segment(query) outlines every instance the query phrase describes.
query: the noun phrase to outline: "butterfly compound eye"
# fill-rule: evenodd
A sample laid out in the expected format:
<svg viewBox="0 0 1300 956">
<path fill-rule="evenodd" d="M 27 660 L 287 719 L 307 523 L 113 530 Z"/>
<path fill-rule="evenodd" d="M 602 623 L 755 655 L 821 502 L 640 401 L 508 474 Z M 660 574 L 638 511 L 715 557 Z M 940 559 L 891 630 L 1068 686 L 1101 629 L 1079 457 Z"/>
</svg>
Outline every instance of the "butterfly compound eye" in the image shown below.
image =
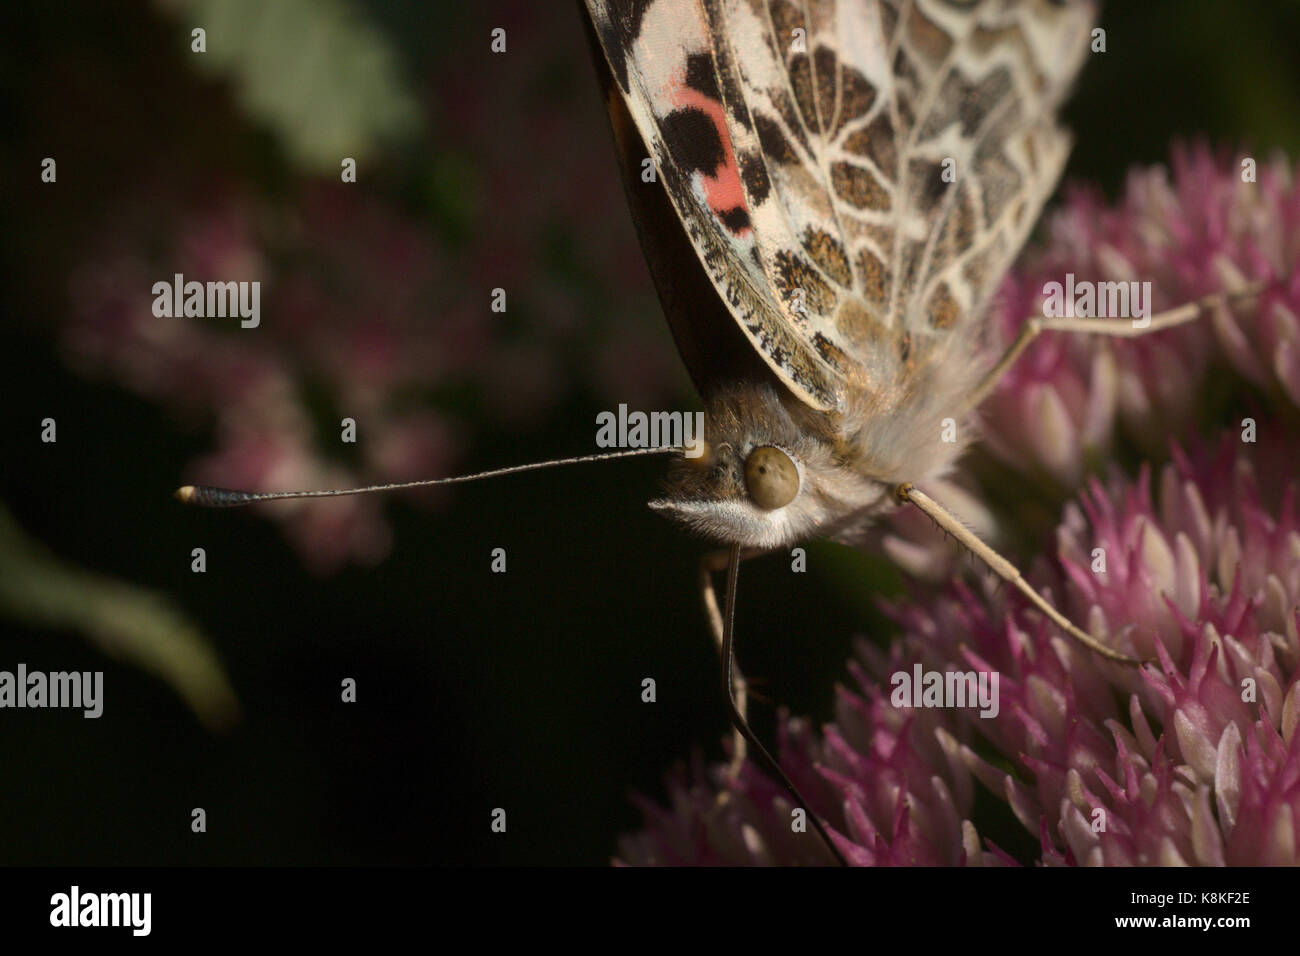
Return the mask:
<svg viewBox="0 0 1300 956">
<path fill-rule="evenodd" d="M 746 459 L 745 472 L 746 485 L 752 501 L 762 510 L 774 510 L 785 506 L 795 498 L 799 489 L 799 474 L 794 462 L 781 450 L 772 446 L 762 446 L 753 450 Z"/>
</svg>

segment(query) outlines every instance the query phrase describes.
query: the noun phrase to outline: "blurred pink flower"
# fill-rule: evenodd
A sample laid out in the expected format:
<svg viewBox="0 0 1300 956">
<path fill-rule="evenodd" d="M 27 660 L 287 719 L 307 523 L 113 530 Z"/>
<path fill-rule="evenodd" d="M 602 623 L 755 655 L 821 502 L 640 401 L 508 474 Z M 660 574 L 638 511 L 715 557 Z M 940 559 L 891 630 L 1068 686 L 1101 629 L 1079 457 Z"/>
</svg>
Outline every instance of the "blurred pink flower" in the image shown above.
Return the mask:
<svg viewBox="0 0 1300 956">
<path fill-rule="evenodd" d="M 212 185 L 200 199 L 163 176 L 124 200 L 71 278 L 72 311 L 58 329 L 67 360 L 85 374 L 106 377 L 213 432 L 213 447 L 177 479 L 256 490 L 345 486 L 452 474 L 478 429 L 534 426 L 576 394 L 651 406 L 674 399 L 681 384 L 668 335 L 648 331 L 660 318 L 621 195 L 593 74 L 585 62 L 566 53 L 582 41 L 576 19 L 538 17 L 528 4 L 507 4 L 492 11 L 493 24 L 531 42 L 514 44 L 495 70 L 482 70 L 481 11 L 450 19 L 447 27 L 477 38 L 472 45 L 449 34 L 431 80 L 430 116 L 438 149 L 409 191 L 433 194 L 435 223 L 416 218 L 362 185 L 302 181 L 282 199 L 263 198 L 252 185 Z M 283 525 L 308 567 L 325 574 L 349 562 L 375 562 L 387 553 L 389 536 L 381 502 L 353 498 L 260 509 Z M 244 330 L 235 319 L 154 317 L 151 288 L 178 273 L 187 280 L 260 281 L 262 324 Z M 339 439 L 344 417 L 357 421 L 355 455 Z M 493 290 L 506 293 L 507 311 L 492 311 Z M 617 221 L 590 215 L 592 207 L 620 211 Z M 451 492 L 410 496 L 425 503 L 446 498 Z M 569 71 L 587 82 L 568 83 Z"/>
</svg>

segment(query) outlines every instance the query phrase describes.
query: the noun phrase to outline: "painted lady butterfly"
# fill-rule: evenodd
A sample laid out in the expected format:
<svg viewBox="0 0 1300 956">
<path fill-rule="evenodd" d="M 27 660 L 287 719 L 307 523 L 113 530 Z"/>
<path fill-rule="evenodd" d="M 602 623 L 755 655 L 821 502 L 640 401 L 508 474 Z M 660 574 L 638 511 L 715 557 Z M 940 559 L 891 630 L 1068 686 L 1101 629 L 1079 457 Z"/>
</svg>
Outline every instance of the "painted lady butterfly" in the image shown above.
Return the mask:
<svg viewBox="0 0 1300 956">
<path fill-rule="evenodd" d="M 1197 319 L 1225 297 L 1210 297 L 1136 326 L 1110 320 L 1030 318 L 1014 345 L 992 367 L 982 358 L 985 308 L 1060 178 L 1071 143 L 1056 114 L 1087 53 L 1097 8 L 1082 0 L 585 0 L 590 35 L 602 70 L 630 204 L 677 347 L 706 405 L 706 455 L 673 461 L 666 497 L 651 505 L 729 548 L 705 561 L 701 583 L 714 634 L 724 653 L 724 683 L 736 728 L 800 803 L 806 804 L 749 729 L 744 716 L 744 683 L 731 673 L 731 643 L 736 577 L 743 550 L 763 552 L 822 535 L 856 543 L 874 518 L 900 501 L 917 505 L 1070 635 L 1106 658 L 1136 663 L 1077 628 L 1024 582 L 1018 571 L 917 486 L 944 476 L 962 453 L 971 413 L 1038 332 L 1051 329 L 1135 336 Z M 207 507 L 438 484 L 642 452 L 624 452 L 502 469 L 479 475 L 341 491 L 252 493 L 186 486 L 177 497 Z M 711 573 L 729 568 L 725 614 L 718 608 Z M 648 158 L 658 173 L 651 184 L 640 176 Z"/>
<path fill-rule="evenodd" d="M 942 420 L 965 418 L 988 366 L 979 360 L 980 315 L 1059 179 L 1070 144 L 1054 113 L 1085 56 L 1095 11 L 1088 3 L 834 0 L 801 4 L 785 0 L 586 0 L 608 70 L 610 109 L 624 165 L 634 174 L 647 144 L 663 181 L 659 191 L 628 175 L 628 193 L 678 347 L 708 408 L 709 468 L 684 460 L 674 465 L 668 496 L 654 505 L 715 540 L 768 550 L 818 535 L 850 535 L 893 500 L 893 488 L 942 475 L 961 453 L 962 441 L 941 441 Z"/>
</svg>

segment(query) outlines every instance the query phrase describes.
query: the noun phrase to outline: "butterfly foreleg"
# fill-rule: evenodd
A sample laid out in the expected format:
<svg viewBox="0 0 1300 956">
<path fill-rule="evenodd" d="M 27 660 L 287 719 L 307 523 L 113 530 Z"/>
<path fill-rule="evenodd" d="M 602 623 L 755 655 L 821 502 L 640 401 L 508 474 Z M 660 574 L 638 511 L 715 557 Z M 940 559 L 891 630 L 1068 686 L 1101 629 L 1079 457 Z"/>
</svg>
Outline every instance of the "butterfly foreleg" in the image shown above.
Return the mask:
<svg viewBox="0 0 1300 956">
<path fill-rule="evenodd" d="M 1003 376 L 1041 332 L 1050 331 L 1099 334 L 1123 338 L 1135 338 L 1192 322 L 1228 305 L 1255 297 L 1268 285 L 1267 279 L 1248 282 L 1235 282 L 1231 291 L 1217 292 L 1141 320 L 1127 322 L 1109 318 L 1031 317 L 1025 321 L 1017 337 L 972 393 L 967 405 L 968 409 L 977 407 L 994 389 Z"/>
<path fill-rule="evenodd" d="M 900 502 L 913 504 L 985 564 L 997 575 L 1022 594 L 1055 624 L 1083 646 L 1107 659 L 1134 666 L 1142 664 L 1140 660 L 1120 653 L 1102 644 L 1073 623 L 1046 599 L 1031 587 L 1012 563 L 983 541 L 956 516 L 910 483 L 905 483 L 895 488 L 895 495 Z"/>
</svg>

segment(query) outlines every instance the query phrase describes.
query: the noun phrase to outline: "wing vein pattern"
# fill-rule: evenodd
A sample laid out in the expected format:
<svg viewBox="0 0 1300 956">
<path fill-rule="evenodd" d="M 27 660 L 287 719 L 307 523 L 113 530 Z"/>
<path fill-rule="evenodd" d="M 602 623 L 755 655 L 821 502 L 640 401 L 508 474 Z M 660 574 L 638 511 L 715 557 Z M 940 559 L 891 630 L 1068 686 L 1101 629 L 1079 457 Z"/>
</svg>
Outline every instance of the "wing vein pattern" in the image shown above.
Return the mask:
<svg viewBox="0 0 1300 956">
<path fill-rule="evenodd" d="M 1086 55 L 1097 11 L 1091 0 L 585 0 L 611 70 L 681 223 L 718 294 L 754 348 L 796 398 L 815 409 L 836 412 L 864 396 L 892 394 L 920 363 L 940 362 L 953 349 L 971 349 L 982 314 L 1060 177 L 1071 144 L 1056 114 Z"/>
</svg>

